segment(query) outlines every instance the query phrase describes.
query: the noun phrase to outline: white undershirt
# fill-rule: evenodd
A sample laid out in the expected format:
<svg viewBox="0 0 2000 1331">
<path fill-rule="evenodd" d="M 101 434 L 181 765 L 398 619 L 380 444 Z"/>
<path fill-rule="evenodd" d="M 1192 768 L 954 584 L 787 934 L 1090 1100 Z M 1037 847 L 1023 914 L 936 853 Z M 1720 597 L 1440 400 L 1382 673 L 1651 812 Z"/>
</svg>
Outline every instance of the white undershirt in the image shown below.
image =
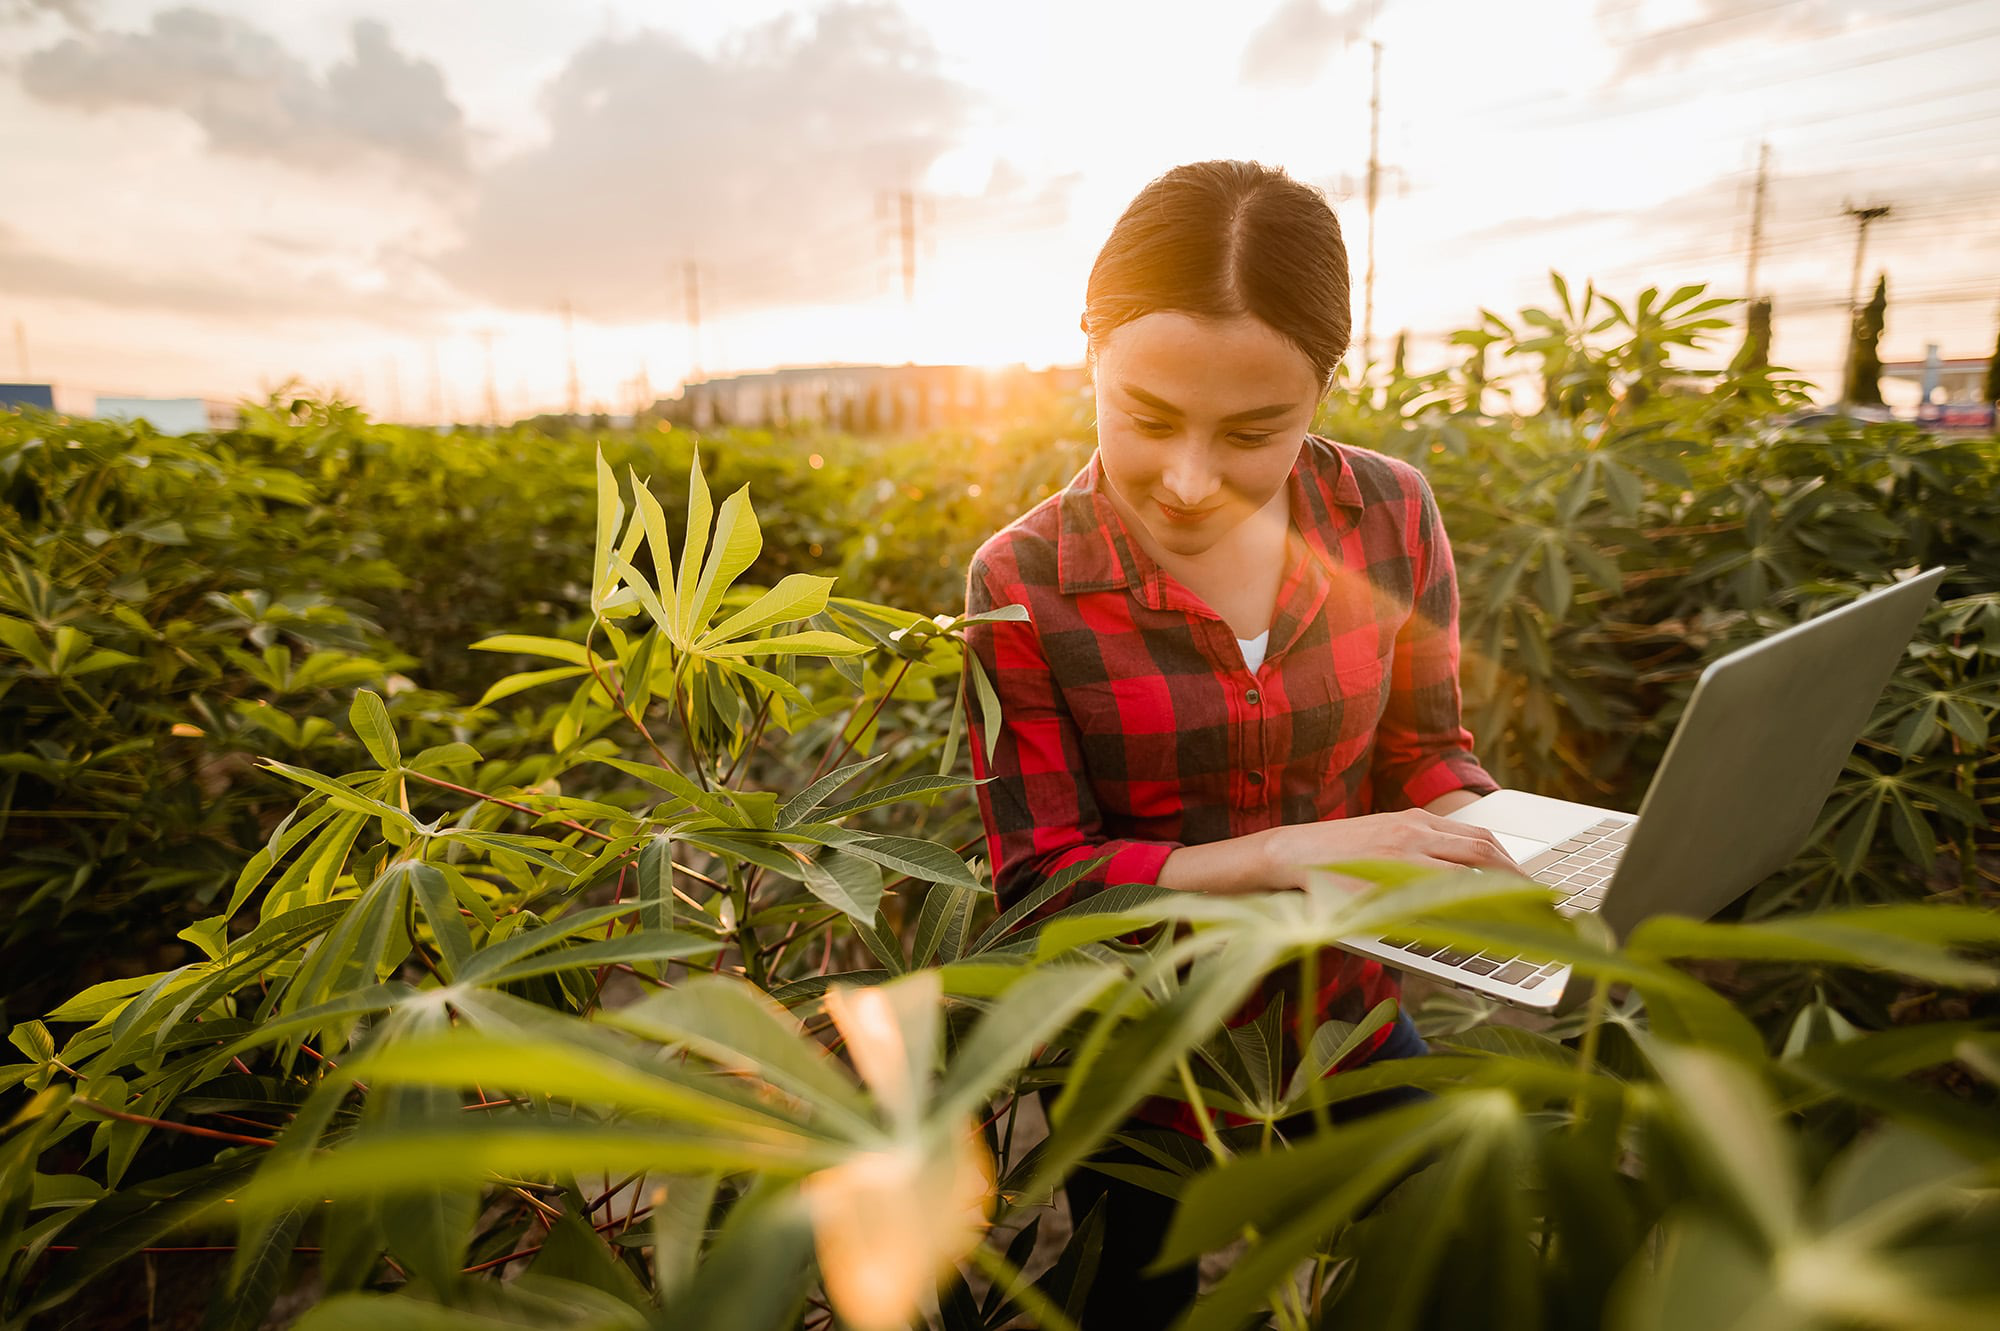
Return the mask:
<svg viewBox="0 0 2000 1331">
<path fill-rule="evenodd" d="M 1268 629 L 1250 640 L 1236 639 L 1242 652 L 1247 668 L 1254 673 L 1260 668 L 1266 654 L 1270 633 Z"/>
</svg>

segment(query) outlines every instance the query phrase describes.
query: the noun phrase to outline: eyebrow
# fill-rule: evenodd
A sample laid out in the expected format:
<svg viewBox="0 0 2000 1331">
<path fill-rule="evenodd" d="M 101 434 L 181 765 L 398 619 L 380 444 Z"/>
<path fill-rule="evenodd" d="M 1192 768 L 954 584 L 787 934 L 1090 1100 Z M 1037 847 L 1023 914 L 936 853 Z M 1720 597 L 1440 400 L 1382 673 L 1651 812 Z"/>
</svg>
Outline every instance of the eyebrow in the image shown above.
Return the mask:
<svg viewBox="0 0 2000 1331">
<path fill-rule="evenodd" d="M 1296 410 L 1299 403 L 1284 403 L 1264 406 L 1233 414 L 1222 418 L 1223 423 L 1233 423 L 1265 420 L 1286 415 Z M 1121 383 L 1117 386 L 1127 395 L 1161 412 L 1177 416 L 1184 415 L 1179 408 L 1148 392 L 1135 386 Z"/>
</svg>

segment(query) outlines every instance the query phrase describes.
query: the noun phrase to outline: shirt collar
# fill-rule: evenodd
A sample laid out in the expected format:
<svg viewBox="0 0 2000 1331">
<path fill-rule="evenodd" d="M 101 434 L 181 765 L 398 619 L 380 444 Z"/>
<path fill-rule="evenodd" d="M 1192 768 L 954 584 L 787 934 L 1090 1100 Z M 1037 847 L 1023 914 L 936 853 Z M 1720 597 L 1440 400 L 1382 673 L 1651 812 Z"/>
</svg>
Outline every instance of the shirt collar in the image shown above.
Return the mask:
<svg viewBox="0 0 2000 1331">
<path fill-rule="evenodd" d="M 1061 494 L 1058 545 L 1058 588 L 1066 596 L 1124 586 L 1141 594 L 1158 585 L 1159 569 L 1134 538 L 1106 493 L 1100 459 L 1095 452 Z M 1293 527 L 1302 534 L 1308 550 L 1330 571 L 1340 566 L 1337 543 L 1358 521 L 1364 503 L 1344 445 L 1309 434 L 1287 482 Z"/>
</svg>

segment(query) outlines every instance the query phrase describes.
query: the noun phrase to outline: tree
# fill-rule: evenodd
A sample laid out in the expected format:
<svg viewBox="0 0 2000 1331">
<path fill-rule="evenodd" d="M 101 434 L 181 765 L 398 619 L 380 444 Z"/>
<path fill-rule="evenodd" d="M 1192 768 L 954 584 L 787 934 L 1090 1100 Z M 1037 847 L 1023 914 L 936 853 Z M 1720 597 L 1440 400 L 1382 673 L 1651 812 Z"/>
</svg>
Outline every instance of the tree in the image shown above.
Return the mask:
<svg viewBox="0 0 2000 1331">
<path fill-rule="evenodd" d="M 1769 370 L 1772 315 L 1772 302 L 1767 298 L 1752 300 L 1747 310 L 1744 342 L 1728 368 L 1732 376 Z"/>
<path fill-rule="evenodd" d="M 1982 393 L 1983 400 L 1989 403 L 2000 402 L 2000 333 L 1997 333 L 1994 353 L 1987 368 Z"/>
<path fill-rule="evenodd" d="M 1883 406 L 1879 382 L 1881 371 L 1878 346 L 1885 322 L 1886 304 L 1886 274 L 1881 274 L 1870 301 L 1855 314 L 1842 400 L 1857 405 Z"/>
</svg>

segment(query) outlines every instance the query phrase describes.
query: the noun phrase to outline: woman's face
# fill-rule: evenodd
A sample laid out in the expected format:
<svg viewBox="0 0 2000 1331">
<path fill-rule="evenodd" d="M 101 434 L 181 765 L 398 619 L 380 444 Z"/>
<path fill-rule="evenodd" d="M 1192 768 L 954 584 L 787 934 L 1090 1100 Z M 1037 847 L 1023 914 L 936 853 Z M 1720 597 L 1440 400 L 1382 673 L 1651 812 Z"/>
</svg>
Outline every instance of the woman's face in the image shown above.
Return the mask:
<svg viewBox="0 0 2000 1331">
<path fill-rule="evenodd" d="M 1320 379 L 1306 355 L 1265 323 L 1246 315 L 1220 321 L 1160 311 L 1120 325 L 1098 344 L 1094 382 L 1100 460 L 1117 507 L 1155 554 L 1200 557 L 1260 511 L 1286 520 L 1284 492 L 1321 395 Z"/>
</svg>

